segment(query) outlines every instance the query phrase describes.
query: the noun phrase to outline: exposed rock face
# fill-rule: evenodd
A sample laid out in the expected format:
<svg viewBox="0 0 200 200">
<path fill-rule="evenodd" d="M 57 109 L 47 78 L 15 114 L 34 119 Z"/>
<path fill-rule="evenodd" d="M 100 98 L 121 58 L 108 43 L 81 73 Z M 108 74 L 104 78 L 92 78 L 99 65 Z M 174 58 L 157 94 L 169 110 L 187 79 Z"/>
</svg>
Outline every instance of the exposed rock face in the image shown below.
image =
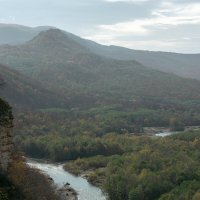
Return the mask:
<svg viewBox="0 0 200 200">
<path fill-rule="evenodd" d="M 12 116 L 11 108 L 6 102 L 1 99 L 0 100 L 0 173 L 4 173 L 7 171 L 9 163 L 11 162 L 12 153 L 13 151 L 12 132 L 12 121 L 13 117 Z"/>
</svg>

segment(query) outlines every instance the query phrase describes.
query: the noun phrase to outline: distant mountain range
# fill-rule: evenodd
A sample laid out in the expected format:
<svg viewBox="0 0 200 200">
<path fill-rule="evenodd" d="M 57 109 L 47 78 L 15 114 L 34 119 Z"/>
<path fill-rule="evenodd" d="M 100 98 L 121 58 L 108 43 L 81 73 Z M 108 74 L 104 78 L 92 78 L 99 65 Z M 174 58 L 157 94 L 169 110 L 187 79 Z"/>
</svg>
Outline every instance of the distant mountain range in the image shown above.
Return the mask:
<svg viewBox="0 0 200 200">
<path fill-rule="evenodd" d="M 1 24 L 0 22 L 0 45 L 3 44 L 10 44 L 12 45 L 24 43 L 32 39 L 42 31 L 47 30 L 51 27 L 46 26 L 38 27 L 35 28 L 23 26 L 22 25 L 10 24 Z"/>
<path fill-rule="evenodd" d="M 8 98 L 20 104 L 29 104 L 32 106 L 40 105 L 40 107 L 58 107 L 64 105 L 76 106 L 81 105 L 88 106 L 114 104 L 119 104 L 123 102 L 134 102 L 137 98 L 149 99 L 153 99 L 159 102 L 162 99 L 166 101 L 167 99 L 175 101 L 179 100 L 183 101 L 187 100 L 200 100 L 200 81 L 182 78 L 174 75 L 151 69 L 133 60 L 127 61 L 114 59 L 98 55 L 92 52 L 92 50 L 74 39 L 63 31 L 56 29 L 52 29 L 42 32 L 31 40 L 23 44 L 17 45 L 4 45 L 0 46 L 0 62 L 11 67 L 14 71 L 9 70 L 5 67 L 1 67 L 0 73 L 7 83 L 10 88 L 6 93 Z M 28 100 L 25 94 L 29 94 Z M 30 79 L 25 77 L 32 77 Z"/>
<path fill-rule="evenodd" d="M 68 37 L 76 42 L 89 49 L 95 54 L 115 59 L 122 60 L 134 60 L 139 62 L 145 66 L 150 68 L 159 70 L 165 72 L 172 73 L 182 77 L 200 79 L 200 54 L 183 54 L 163 52 L 144 51 L 134 50 L 116 46 L 109 46 L 101 45 L 92 41 L 83 39 L 77 36 L 67 32 L 65 33 Z M 36 36 L 42 31 L 52 28 L 47 26 L 43 27 L 39 27 L 33 28 L 18 25 L 0 24 L 0 44 L 17 44 L 21 43 L 22 44 L 32 39 Z"/>
</svg>

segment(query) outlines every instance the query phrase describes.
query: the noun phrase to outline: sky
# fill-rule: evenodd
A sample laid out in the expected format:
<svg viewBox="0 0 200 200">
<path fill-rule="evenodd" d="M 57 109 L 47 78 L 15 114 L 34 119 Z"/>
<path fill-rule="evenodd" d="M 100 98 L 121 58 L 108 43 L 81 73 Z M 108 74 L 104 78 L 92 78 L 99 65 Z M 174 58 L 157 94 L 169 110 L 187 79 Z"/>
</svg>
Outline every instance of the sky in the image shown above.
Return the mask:
<svg viewBox="0 0 200 200">
<path fill-rule="evenodd" d="M 47 25 L 56 27 L 78 35 L 84 38 L 92 40 L 102 44 L 122 46 L 134 49 L 188 53 L 200 53 L 200 0 L 0 0 L 0 23 L 6 23 L 19 24 L 33 27 Z"/>
</svg>

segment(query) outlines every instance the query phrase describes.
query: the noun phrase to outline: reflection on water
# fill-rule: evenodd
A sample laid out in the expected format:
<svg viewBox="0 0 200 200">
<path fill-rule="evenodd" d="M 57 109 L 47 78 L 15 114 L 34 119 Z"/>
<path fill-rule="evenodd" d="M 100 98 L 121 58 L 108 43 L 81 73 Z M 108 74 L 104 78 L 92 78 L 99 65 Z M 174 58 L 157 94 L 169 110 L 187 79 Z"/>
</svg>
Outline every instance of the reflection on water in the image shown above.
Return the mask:
<svg viewBox="0 0 200 200">
<path fill-rule="evenodd" d="M 69 185 L 74 189 L 75 189 L 78 194 L 78 200 L 106 200 L 106 198 L 103 194 L 101 190 L 98 188 L 93 186 L 87 182 L 87 180 L 81 177 L 76 177 L 69 173 L 64 170 L 62 165 L 56 165 L 44 163 L 41 163 L 36 161 L 28 160 L 28 165 L 36 168 L 41 170 L 47 174 L 52 178 L 57 185 L 62 186 L 67 182 L 71 184 Z"/>
</svg>

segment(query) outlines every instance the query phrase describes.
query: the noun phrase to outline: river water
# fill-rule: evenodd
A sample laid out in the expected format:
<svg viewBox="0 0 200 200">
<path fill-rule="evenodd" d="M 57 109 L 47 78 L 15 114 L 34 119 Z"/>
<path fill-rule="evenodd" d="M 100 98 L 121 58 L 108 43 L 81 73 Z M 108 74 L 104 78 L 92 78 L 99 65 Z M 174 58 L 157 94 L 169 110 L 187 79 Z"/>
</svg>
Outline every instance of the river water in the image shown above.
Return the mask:
<svg viewBox="0 0 200 200">
<path fill-rule="evenodd" d="M 78 200 L 106 200 L 106 197 L 98 187 L 93 186 L 87 182 L 87 180 L 81 177 L 78 177 L 71 174 L 67 172 L 63 169 L 63 165 L 56 165 L 47 163 L 43 163 L 38 161 L 32 160 L 28 160 L 27 163 L 30 166 L 38 169 L 50 176 L 59 187 L 62 187 L 66 182 L 70 183 L 70 187 L 72 187 L 78 194 Z"/>
<path fill-rule="evenodd" d="M 169 136 L 175 134 L 177 134 L 177 132 L 172 132 L 168 131 L 170 132 L 163 132 L 155 134 L 156 136 L 163 137 Z"/>
</svg>

